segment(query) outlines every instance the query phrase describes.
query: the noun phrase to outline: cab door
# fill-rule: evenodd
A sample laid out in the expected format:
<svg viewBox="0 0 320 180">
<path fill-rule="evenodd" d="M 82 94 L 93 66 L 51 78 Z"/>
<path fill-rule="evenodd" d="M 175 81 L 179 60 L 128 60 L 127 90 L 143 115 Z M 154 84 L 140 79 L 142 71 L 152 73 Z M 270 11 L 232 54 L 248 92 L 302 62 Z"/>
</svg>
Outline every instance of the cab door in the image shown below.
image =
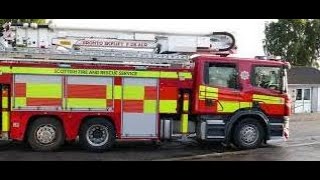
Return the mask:
<svg viewBox="0 0 320 180">
<path fill-rule="evenodd" d="M 241 96 L 240 95 L 238 73 L 238 63 L 234 62 L 206 62 L 204 65 L 203 83 L 200 85 L 199 90 L 198 108 L 197 110 L 201 113 L 218 113 L 216 114 L 232 113 L 238 110 L 240 107 Z"/>
</svg>

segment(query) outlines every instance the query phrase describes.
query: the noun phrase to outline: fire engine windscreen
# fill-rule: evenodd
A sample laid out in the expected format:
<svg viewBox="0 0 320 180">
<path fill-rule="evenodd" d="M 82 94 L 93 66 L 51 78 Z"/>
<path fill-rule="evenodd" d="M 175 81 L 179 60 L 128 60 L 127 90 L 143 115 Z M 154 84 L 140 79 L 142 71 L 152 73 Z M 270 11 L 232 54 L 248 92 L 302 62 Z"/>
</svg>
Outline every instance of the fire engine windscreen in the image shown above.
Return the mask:
<svg viewBox="0 0 320 180">
<path fill-rule="evenodd" d="M 261 88 L 275 90 L 280 91 L 284 90 L 282 88 L 283 80 L 282 76 L 281 67 L 268 67 L 258 66 L 254 68 L 254 76 L 252 79 L 253 85 Z"/>
</svg>

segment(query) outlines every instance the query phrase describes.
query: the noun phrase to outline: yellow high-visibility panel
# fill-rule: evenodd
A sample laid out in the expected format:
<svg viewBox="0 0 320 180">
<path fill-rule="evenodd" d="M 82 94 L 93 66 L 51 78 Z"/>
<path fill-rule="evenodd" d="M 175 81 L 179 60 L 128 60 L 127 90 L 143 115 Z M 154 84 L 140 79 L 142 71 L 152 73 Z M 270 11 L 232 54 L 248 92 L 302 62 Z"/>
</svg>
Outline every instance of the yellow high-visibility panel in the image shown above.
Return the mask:
<svg viewBox="0 0 320 180">
<path fill-rule="evenodd" d="M 31 83 L 27 83 L 26 88 L 26 96 L 30 98 L 61 98 L 62 96 L 62 85 L 60 84 L 49 84 Z"/>
</svg>

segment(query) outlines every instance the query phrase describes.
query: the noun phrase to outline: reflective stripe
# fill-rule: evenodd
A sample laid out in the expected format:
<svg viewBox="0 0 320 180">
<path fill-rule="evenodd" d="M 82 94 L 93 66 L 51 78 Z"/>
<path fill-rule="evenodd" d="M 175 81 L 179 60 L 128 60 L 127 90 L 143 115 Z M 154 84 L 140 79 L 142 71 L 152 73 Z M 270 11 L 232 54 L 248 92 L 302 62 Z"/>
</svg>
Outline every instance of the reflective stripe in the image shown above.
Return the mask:
<svg viewBox="0 0 320 180">
<path fill-rule="evenodd" d="M 3 73 L 26 74 L 32 74 L 53 75 L 69 75 L 90 76 L 110 76 L 131 77 L 137 77 L 164 78 L 178 78 L 178 73 L 176 72 L 154 71 L 140 71 L 118 70 L 112 70 L 90 69 L 74 69 L 52 68 L 45 68 L 23 67 L 2 67 L 4 66 L 0 67 L 0 71 Z M 186 79 L 190 79 L 192 78 L 192 74 L 188 72 L 181 72 L 180 74 L 186 78 Z"/>
<path fill-rule="evenodd" d="M 62 85 L 60 84 L 43 84 L 27 83 L 27 86 L 26 91 L 27 91 L 26 95 L 27 97 L 42 98 L 61 98 L 62 96 Z"/>
<path fill-rule="evenodd" d="M 160 77 L 163 78 L 178 78 L 178 72 L 160 72 Z"/>
<path fill-rule="evenodd" d="M 114 70 L 118 72 L 119 72 L 117 76 L 132 77 L 144 77 L 155 78 L 160 77 L 160 73 L 162 72 L 158 71 L 160 72 L 152 71 L 128 71 L 118 70 Z M 170 78 L 172 77 L 167 77 Z"/>
<path fill-rule="evenodd" d="M 210 87 L 206 86 L 202 86 L 202 84 L 199 89 L 199 98 L 200 100 L 207 99 L 217 99 L 218 97 L 218 93 L 219 89 L 217 88 Z"/>
<path fill-rule="evenodd" d="M 8 99 L 8 90 L 4 90 L 3 88 L 2 93 L 2 108 L 10 108 L 8 107 L 9 105 L 8 102 L 9 104 Z"/>
<path fill-rule="evenodd" d="M 143 100 L 144 98 L 144 86 L 132 86 L 127 85 L 123 86 L 123 99 L 136 100 Z"/>
<path fill-rule="evenodd" d="M 2 98 L 2 108 L 9 108 L 8 105 L 9 105 L 8 101 L 8 97 L 4 96 Z"/>
<path fill-rule="evenodd" d="M 18 97 L 14 98 L 14 108 L 25 107 L 26 107 L 26 97 Z"/>
<path fill-rule="evenodd" d="M 240 108 L 245 108 L 252 107 L 252 102 L 240 102 Z"/>
<path fill-rule="evenodd" d="M 283 104 L 285 103 L 284 98 L 280 97 L 271 96 L 261 95 L 254 94 L 253 97 L 253 101 L 258 101 L 263 102 L 267 104 Z"/>
<path fill-rule="evenodd" d="M 189 109 L 189 94 L 185 93 L 184 95 L 183 93 L 183 108 L 182 109 L 184 113 L 188 113 Z"/>
<path fill-rule="evenodd" d="M 206 86 L 204 86 L 200 85 L 199 91 L 206 91 Z"/>
<path fill-rule="evenodd" d="M 219 101 L 218 106 L 218 112 L 227 112 L 229 113 L 234 112 L 239 109 L 239 102 L 231 101 Z"/>
<path fill-rule="evenodd" d="M 59 73 L 54 73 L 55 68 L 41 68 L 25 67 L 12 67 L 12 68 L 8 70 L 7 68 L 3 69 L 6 70 L 2 72 L 6 73 L 23 74 L 43 74 L 43 75 L 47 74 L 49 75 L 53 74 L 57 74 Z M 1 69 L 3 68 L 2 66 Z"/>
<path fill-rule="evenodd" d="M 159 112 L 162 113 L 176 113 L 177 104 L 177 100 L 160 100 L 160 105 Z"/>
<path fill-rule="evenodd" d="M 156 86 L 158 80 L 153 78 L 123 78 L 123 83 L 121 84 L 128 86 Z"/>
<path fill-rule="evenodd" d="M 208 87 L 206 87 L 206 91 L 210 93 L 218 93 L 218 88 Z"/>
<path fill-rule="evenodd" d="M 182 115 L 181 119 L 182 117 L 181 124 L 181 133 L 188 133 L 188 114 L 182 114 Z"/>
<path fill-rule="evenodd" d="M 11 67 L 9 66 L 1 66 L 0 69 L 1 74 L 4 73 L 11 73 L 12 71 Z"/>
<path fill-rule="evenodd" d="M 107 107 L 113 107 L 113 96 L 114 98 L 113 91 L 113 86 L 112 85 L 109 85 L 105 88 L 107 88 L 107 92 L 105 93 L 107 93 L 106 98 L 107 96 Z"/>
<path fill-rule="evenodd" d="M 142 112 L 147 113 L 154 113 L 154 115 L 157 111 L 157 101 L 155 100 L 144 100 L 144 111 Z"/>
<path fill-rule="evenodd" d="M 10 121 L 10 117 L 9 117 L 10 115 L 8 111 L 2 111 L 2 130 L 3 132 L 7 132 L 9 131 Z"/>
<path fill-rule="evenodd" d="M 183 110 L 184 112 L 188 112 L 189 110 L 189 100 L 184 100 L 183 105 Z"/>
<path fill-rule="evenodd" d="M 188 72 L 179 72 L 179 76 L 182 76 L 186 79 L 192 79 L 192 73 Z"/>
<path fill-rule="evenodd" d="M 183 93 L 183 113 L 181 117 L 181 125 L 180 129 L 181 133 L 188 133 L 188 119 L 189 103 L 189 94 L 185 93 L 184 95 Z"/>
<path fill-rule="evenodd" d="M 114 99 L 122 99 L 122 86 L 116 85 L 114 87 Z"/>
<path fill-rule="evenodd" d="M 210 99 L 217 99 L 218 98 L 218 94 L 215 96 L 211 96 L 213 97 L 207 96 L 199 96 L 200 101 L 201 100 Z"/>
<path fill-rule="evenodd" d="M 200 100 L 209 99 L 217 99 L 218 97 L 218 88 L 209 87 L 203 86 L 201 85 L 199 89 L 199 98 Z"/>
<path fill-rule="evenodd" d="M 106 108 L 106 99 L 102 99 L 82 98 L 68 98 L 67 101 L 67 108 L 100 108 Z"/>
<path fill-rule="evenodd" d="M 106 94 L 107 99 L 112 100 L 113 98 L 113 86 L 109 85 L 105 88 L 107 88 L 107 96 Z"/>
<path fill-rule="evenodd" d="M 218 93 L 216 93 L 206 92 L 206 95 L 204 95 L 208 98 L 218 98 Z"/>
</svg>

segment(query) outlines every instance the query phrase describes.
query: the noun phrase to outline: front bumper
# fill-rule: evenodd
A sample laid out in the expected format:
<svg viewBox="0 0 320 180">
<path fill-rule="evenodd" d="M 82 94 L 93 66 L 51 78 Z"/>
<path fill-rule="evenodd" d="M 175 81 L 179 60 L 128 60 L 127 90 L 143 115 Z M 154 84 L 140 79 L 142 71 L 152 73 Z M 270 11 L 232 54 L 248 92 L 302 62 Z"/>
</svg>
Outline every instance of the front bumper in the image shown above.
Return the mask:
<svg viewBox="0 0 320 180">
<path fill-rule="evenodd" d="M 289 128 L 289 121 L 290 119 L 287 115 L 284 119 L 283 134 L 283 135 L 286 141 L 287 140 L 289 139 L 289 133 L 290 135 Z"/>
<path fill-rule="evenodd" d="M 290 118 L 286 116 L 286 117 L 281 118 L 281 121 L 279 118 L 276 123 L 274 122 L 270 123 L 270 136 L 268 142 L 280 142 L 287 141 L 289 137 L 289 122 Z"/>
</svg>

